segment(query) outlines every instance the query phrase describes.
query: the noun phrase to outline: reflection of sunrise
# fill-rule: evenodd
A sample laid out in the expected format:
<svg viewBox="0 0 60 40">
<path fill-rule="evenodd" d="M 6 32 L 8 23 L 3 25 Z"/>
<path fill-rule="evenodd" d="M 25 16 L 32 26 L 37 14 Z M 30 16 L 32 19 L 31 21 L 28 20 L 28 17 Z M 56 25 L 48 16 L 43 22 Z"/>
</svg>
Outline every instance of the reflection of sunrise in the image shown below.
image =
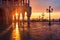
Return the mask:
<svg viewBox="0 0 60 40">
<path fill-rule="evenodd" d="M 18 26 L 18 22 L 16 22 L 16 26 L 14 25 L 15 23 L 13 23 L 13 27 L 14 31 L 13 29 L 11 36 L 11 40 L 21 40 L 21 36 L 20 31 Z"/>
</svg>

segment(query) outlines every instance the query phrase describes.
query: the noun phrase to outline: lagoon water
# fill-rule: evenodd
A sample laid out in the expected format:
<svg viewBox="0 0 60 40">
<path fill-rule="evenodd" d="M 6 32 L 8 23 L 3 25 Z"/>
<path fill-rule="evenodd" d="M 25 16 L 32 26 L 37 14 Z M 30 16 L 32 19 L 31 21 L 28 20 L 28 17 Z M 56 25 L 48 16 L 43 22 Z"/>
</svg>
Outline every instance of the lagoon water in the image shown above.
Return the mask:
<svg viewBox="0 0 60 40">
<path fill-rule="evenodd" d="M 29 27 L 30 26 L 29 30 L 30 28 L 30 32 L 27 28 L 28 27 L 26 21 L 24 24 L 24 31 L 23 33 L 23 28 L 22 24 L 23 26 L 22 22 L 19 26 L 18 24 L 17 21 L 15 25 L 13 22 L 10 26 L 10 27 L 7 28 L 7 29 L 0 33 L 0 40 L 60 40 L 60 24 L 59 26 L 60 23 L 58 22 L 54 22 L 50 23 L 53 25 L 49 26 L 48 23 L 49 22 L 30 22 L 30 23 Z M 28 32 L 29 31 L 29 36 L 27 36 Z M 49 30 L 50 27 L 51 30 Z M 30 35 L 30 39 L 29 37 Z"/>
</svg>

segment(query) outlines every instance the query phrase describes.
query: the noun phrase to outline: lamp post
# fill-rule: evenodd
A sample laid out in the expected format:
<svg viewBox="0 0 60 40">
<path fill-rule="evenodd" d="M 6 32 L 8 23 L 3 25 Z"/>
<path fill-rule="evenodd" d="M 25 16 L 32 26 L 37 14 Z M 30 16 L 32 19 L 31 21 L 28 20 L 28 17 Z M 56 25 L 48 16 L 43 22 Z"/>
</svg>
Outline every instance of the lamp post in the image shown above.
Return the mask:
<svg viewBox="0 0 60 40">
<path fill-rule="evenodd" d="M 49 14 L 49 26 L 51 26 L 51 12 L 53 11 L 53 7 L 52 9 L 50 5 L 48 9 L 47 10 L 47 11 Z M 50 31 L 50 28 L 49 29 Z"/>
</svg>

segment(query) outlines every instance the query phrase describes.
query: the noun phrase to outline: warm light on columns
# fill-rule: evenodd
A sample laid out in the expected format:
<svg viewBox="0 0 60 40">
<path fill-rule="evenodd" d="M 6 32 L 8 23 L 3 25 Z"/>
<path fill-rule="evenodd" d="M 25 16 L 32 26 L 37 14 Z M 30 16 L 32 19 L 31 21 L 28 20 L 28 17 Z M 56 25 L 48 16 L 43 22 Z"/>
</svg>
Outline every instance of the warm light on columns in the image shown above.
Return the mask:
<svg viewBox="0 0 60 40">
<path fill-rule="evenodd" d="M 18 13 L 16 11 L 16 20 L 18 20 Z"/>
<path fill-rule="evenodd" d="M 22 20 L 22 14 L 20 14 L 20 20 Z"/>
<path fill-rule="evenodd" d="M 12 19 L 14 22 L 14 16 L 13 14 L 13 19 Z"/>
</svg>

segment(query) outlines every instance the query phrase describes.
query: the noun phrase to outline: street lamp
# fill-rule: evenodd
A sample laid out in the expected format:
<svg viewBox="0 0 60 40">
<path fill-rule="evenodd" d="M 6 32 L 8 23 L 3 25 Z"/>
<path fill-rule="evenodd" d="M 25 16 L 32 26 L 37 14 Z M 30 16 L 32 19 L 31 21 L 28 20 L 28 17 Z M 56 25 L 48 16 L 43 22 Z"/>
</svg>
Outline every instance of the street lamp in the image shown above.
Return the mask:
<svg viewBox="0 0 60 40">
<path fill-rule="evenodd" d="M 49 8 L 47 10 L 48 14 L 49 12 L 49 26 L 51 26 L 51 14 L 50 13 L 53 11 L 53 7 L 52 9 L 50 5 Z"/>
<path fill-rule="evenodd" d="M 47 11 L 49 14 L 49 30 L 51 30 L 50 25 L 51 27 L 51 12 L 53 11 L 53 7 L 52 9 L 50 5 L 48 9 L 47 10 Z"/>
</svg>

